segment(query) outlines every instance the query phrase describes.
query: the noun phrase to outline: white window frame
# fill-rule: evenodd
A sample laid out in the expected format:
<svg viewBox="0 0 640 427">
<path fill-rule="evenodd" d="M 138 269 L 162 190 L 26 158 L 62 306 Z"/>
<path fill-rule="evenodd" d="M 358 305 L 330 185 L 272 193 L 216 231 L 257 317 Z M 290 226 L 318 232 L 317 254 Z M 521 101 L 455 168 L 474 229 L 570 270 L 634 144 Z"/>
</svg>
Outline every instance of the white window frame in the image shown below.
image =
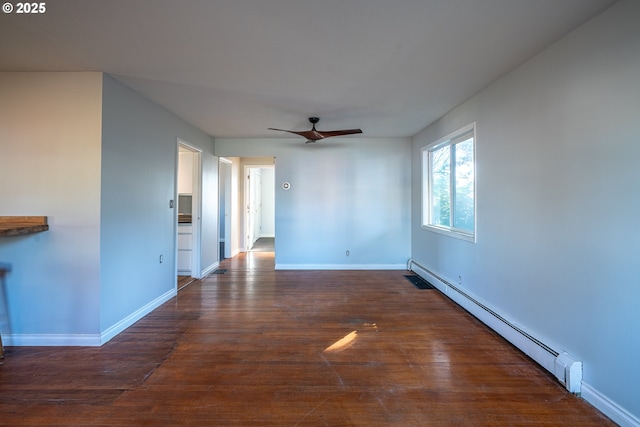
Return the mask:
<svg viewBox="0 0 640 427">
<path fill-rule="evenodd" d="M 475 243 L 477 234 L 477 193 L 476 189 L 477 185 L 476 150 L 476 123 L 473 122 L 449 134 L 422 148 L 422 170 L 423 174 L 422 185 L 422 212 L 421 223 L 422 228 L 431 231 L 467 241 Z M 472 232 L 447 226 L 433 224 L 431 204 L 432 199 L 431 194 L 432 193 L 431 184 L 432 186 L 430 153 L 441 148 L 454 145 L 467 139 L 462 137 L 468 135 L 470 132 L 473 137 L 473 156 L 474 178 L 473 188 L 474 202 L 474 223 Z M 452 204 L 450 208 L 451 212 L 455 212 L 455 192 L 451 191 Z M 456 174 L 452 173 L 452 177 Z"/>
</svg>

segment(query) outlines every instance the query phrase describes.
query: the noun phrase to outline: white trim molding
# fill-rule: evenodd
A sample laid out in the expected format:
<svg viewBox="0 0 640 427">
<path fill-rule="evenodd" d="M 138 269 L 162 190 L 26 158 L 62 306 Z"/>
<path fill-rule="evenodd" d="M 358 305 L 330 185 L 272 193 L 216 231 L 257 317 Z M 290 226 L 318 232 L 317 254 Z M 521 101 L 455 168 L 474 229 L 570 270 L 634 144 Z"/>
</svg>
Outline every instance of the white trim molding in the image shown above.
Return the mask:
<svg viewBox="0 0 640 427">
<path fill-rule="evenodd" d="M 219 262 L 215 262 L 208 267 L 204 269 L 201 273 L 200 277 L 197 279 L 201 279 L 205 277 L 217 269 L 219 269 L 218 268 L 220 264 Z"/>
<path fill-rule="evenodd" d="M 13 334 L 3 335 L 4 345 L 9 346 L 83 346 L 96 347 L 104 344 L 161 305 L 172 298 L 177 294 L 176 290 L 172 289 L 134 312 L 109 328 L 100 334 Z"/>
<path fill-rule="evenodd" d="M 406 265 L 404 264 L 275 264 L 275 270 L 406 270 Z"/>
<path fill-rule="evenodd" d="M 575 359 L 551 343 L 546 344 L 540 339 L 534 336 L 489 307 L 460 286 L 452 284 L 413 260 L 408 261 L 407 270 L 413 271 L 435 286 L 438 290 L 470 313 L 530 357 L 544 368 L 557 377 L 559 381 L 564 382 L 558 372 L 559 362 L 566 359 L 571 361 Z M 583 381 L 581 372 L 573 385 L 565 380 L 565 385 L 569 391 L 575 393 L 622 427 L 640 427 L 640 420 L 615 402 Z"/>
<path fill-rule="evenodd" d="M 100 341 L 98 345 L 102 345 L 104 344 L 145 316 L 172 298 L 177 295 L 177 290 L 174 288 L 132 313 L 120 321 L 103 331 L 100 336 Z"/>
<path fill-rule="evenodd" d="M 175 296 L 178 292 L 174 289 L 171 290 L 160 296 L 107 329 L 100 334 L 15 334 L 3 335 L 4 346 L 87 346 L 94 347 L 101 346 L 145 316 Z"/>
<path fill-rule="evenodd" d="M 100 346 L 100 334 L 13 334 L 9 334 L 2 337 L 5 346 L 93 346 Z"/>
<path fill-rule="evenodd" d="M 622 427 L 640 427 L 640 420 L 603 394 L 599 392 L 583 380 L 581 397 L 599 410 L 617 424 Z"/>
</svg>

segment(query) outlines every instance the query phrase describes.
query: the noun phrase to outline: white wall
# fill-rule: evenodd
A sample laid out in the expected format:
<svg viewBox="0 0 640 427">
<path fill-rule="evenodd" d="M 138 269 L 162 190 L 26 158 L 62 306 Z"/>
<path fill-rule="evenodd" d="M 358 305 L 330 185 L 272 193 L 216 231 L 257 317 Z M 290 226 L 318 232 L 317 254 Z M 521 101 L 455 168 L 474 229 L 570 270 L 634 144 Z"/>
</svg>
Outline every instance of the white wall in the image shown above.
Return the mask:
<svg viewBox="0 0 640 427">
<path fill-rule="evenodd" d="M 289 138 L 253 140 L 231 139 L 216 139 L 216 156 L 276 156 L 275 181 L 276 190 L 275 198 L 276 268 L 404 268 L 410 255 L 410 171 L 407 166 L 410 162 L 410 141 L 403 138 L 335 138 L 314 144 L 304 144 L 304 141 Z M 291 184 L 291 190 L 284 190 L 281 184 L 286 181 Z M 345 256 L 348 249 L 350 256 Z"/>
<path fill-rule="evenodd" d="M 602 409 L 605 399 L 612 399 L 617 422 L 640 422 L 640 401 L 637 397 L 637 385 L 640 380 L 640 334 L 636 333 L 640 320 L 640 264 L 637 257 L 640 252 L 640 198 L 638 194 L 640 88 L 640 2 L 622 1 L 501 79 L 417 135 L 413 140 L 412 255 L 418 262 L 456 284 L 458 275 L 463 277 L 462 288 L 543 341 L 584 361 L 584 396 Z M 421 184 L 420 148 L 473 121 L 477 121 L 477 244 L 473 244 L 427 231 L 420 228 Z"/>
<path fill-rule="evenodd" d="M 236 157 L 228 157 L 231 162 L 230 185 L 229 184 L 230 193 L 230 222 L 231 234 L 229 243 L 230 247 L 230 256 L 236 256 L 243 248 L 244 239 L 242 239 L 243 234 L 243 224 L 244 200 L 242 196 L 244 192 L 241 163 L 240 158 Z"/>
<path fill-rule="evenodd" d="M 100 327 L 97 315 L 99 308 L 100 252 L 100 182 L 102 83 L 102 73 L 0 73 L 0 215 L 48 215 L 50 230 L 38 234 L 0 238 L 0 261 L 12 264 L 12 272 L 6 277 L 10 322 L 1 326 L 3 338 L 7 345 L 78 344 L 95 344 L 99 338 Z"/>
<path fill-rule="evenodd" d="M 212 138 L 165 110 L 147 100 L 106 74 L 104 80 L 101 216 L 101 303 L 100 320 L 101 330 L 106 333 L 128 326 L 129 321 L 143 314 L 147 307 L 174 294 L 176 285 L 176 210 L 169 207 L 169 202 L 176 197 L 177 139 L 181 139 L 202 150 L 203 175 L 202 184 L 203 193 L 201 229 L 203 242 L 208 242 L 202 249 L 202 268 L 214 269 L 218 262 L 217 235 L 217 159 L 213 155 L 213 142 Z M 165 262 L 158 262 L 161 254 Z"/>
<path fill-rule="evenodd" d="M 194 178 L 193 174 L 194 166 L 194 153 L 185 149 L 179 150 L 178 167 L 178 194 L 193 194 L 193 184 Z"/>
</svg>

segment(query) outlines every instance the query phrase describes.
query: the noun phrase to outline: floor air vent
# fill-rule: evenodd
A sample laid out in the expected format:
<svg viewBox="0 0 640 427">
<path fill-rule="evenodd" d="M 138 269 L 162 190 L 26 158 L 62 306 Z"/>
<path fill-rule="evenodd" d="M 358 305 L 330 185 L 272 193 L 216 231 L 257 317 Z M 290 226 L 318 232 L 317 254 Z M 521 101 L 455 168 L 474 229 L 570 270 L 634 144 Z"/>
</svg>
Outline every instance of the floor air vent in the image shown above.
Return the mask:
<svg viewBox="0 0 640 427">
<path fill-rule="evenodd" d="M 435 287 L 421 277 L 417 275 L 405 275 L 405 278 L 413 284 L 416 288 L 421 289 L 435 289 Z"/>
</svg>

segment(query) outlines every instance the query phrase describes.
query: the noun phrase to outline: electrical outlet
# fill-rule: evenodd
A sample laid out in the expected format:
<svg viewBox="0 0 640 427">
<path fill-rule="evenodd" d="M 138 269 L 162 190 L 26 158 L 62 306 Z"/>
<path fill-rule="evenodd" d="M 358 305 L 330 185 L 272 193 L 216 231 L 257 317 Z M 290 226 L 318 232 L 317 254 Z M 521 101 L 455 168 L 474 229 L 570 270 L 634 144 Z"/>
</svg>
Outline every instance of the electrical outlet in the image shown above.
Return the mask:
<svg viewBox="0 0 640 427">
<path fill-rule="evenodd" d="M 159 256 L 159 263 L 163 263 L 164 258 L 162 254 Z"/>
</svg>

